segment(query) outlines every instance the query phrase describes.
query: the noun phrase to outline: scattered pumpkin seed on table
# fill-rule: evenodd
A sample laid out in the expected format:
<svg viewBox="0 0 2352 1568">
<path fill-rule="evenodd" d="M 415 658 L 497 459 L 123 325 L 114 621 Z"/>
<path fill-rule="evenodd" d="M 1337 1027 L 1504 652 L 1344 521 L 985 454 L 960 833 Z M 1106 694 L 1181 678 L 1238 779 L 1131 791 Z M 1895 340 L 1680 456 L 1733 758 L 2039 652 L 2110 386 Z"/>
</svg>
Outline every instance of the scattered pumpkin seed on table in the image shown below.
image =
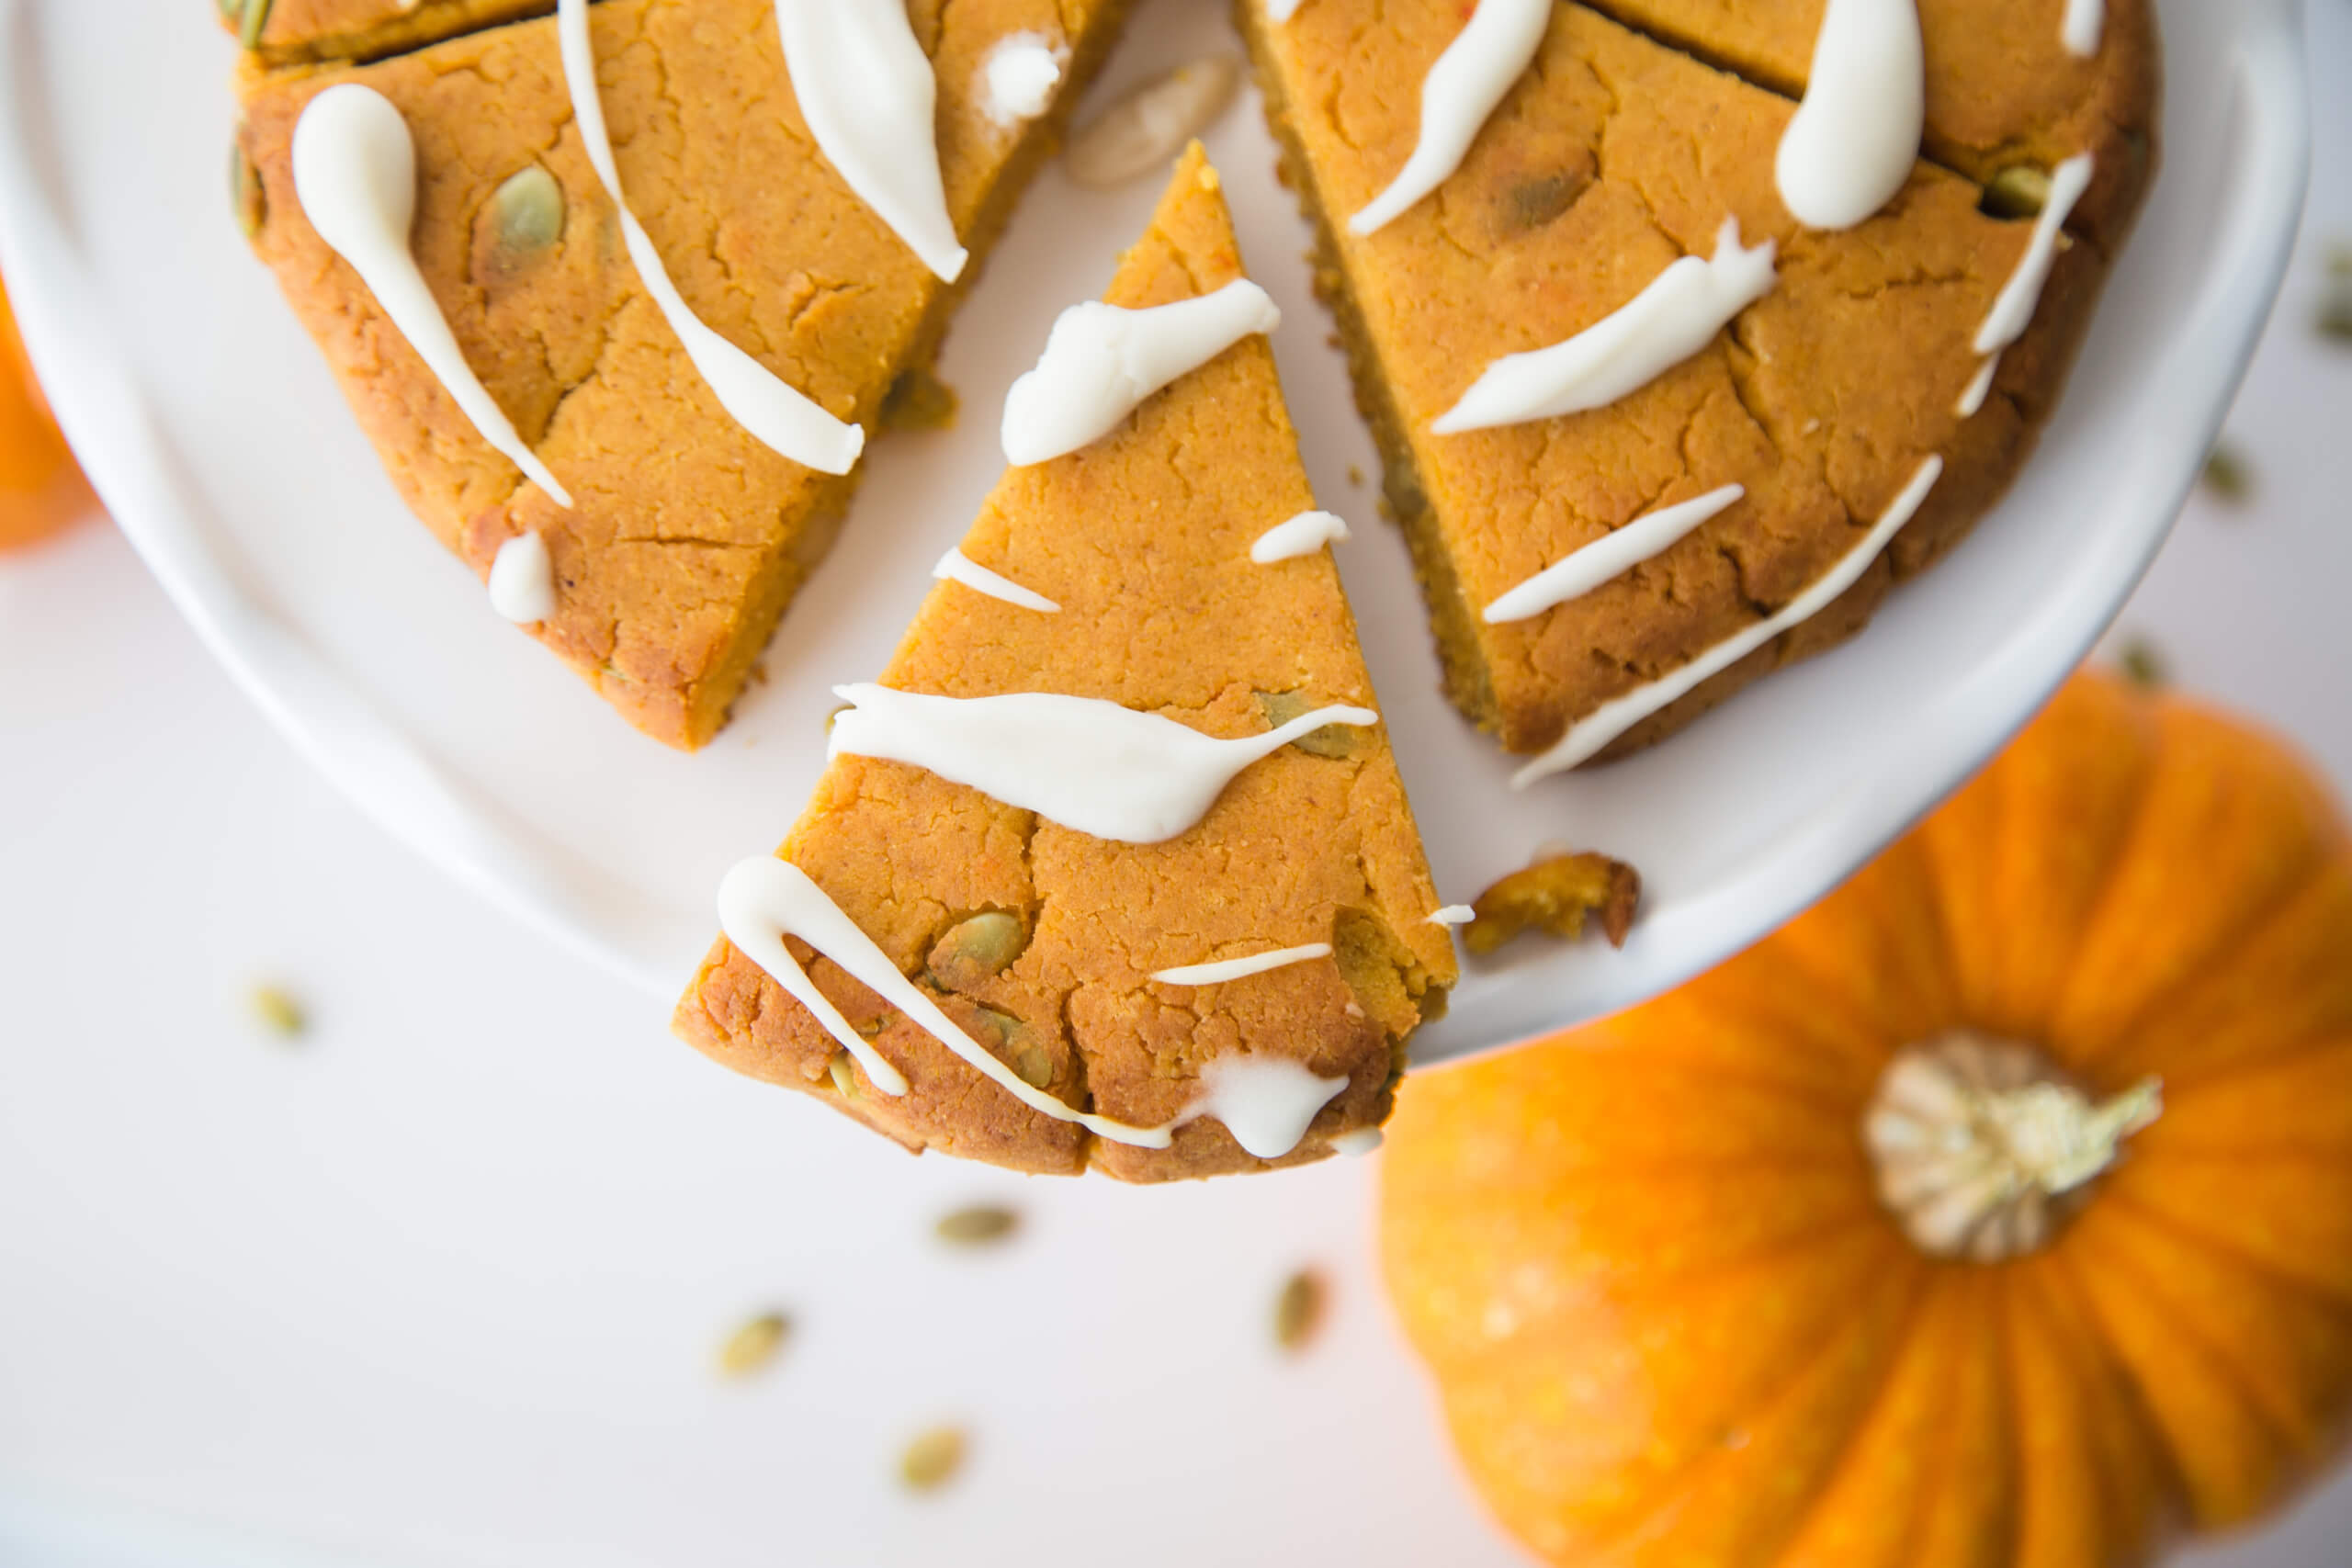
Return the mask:
<svg viewBox="0 0 2352 1568">
<path fill-rule="evenodd" d="M 2122 673 L 2132 684 L 2144 690 L 2158 690 L 2171 683 L 2169 663 L 2159 649 L 2145 637 L 2134 635 L 2127 638 L 2118 649 L 2118 664 Z"/>
<path fill-rule="evenodd" d="M 901 1480 L 909 1489 L 921 1494 L 934 1491 L 952 1482 L 966 1463 L 969 1444 L 967 1433 L 960 1427 L 942 1426 L 928 1429 L 913 1438 L 903 1451 L 899 1464 Z"/>
<path fill-rule="evenodd" d="M 982 1247 L 1004 1243 L 1018 1232 L 1021 1218 L 1016 1211 L 1001 1205 L 973 1205 L 953 1211 L 937 1220 L 934 1229 L 939 1240 L 959 1247 Z"/>
<path fill-rule="evenodd" d="M 791 1321 L 782 1313 L 772 1312 L 752 1318 L 735 1330 L 721 1346 L 718 1358 L 720 1372 L 731 1378 L 745 1378 L 763 1370 L 775 1359 L 788 1336 Z"/>
<path fill-rule="evenodd" d="M 300 1004 L 286 990 L 274 985 L 263 984 L 254 986 L 248 996 L 252 1015 L 266 1031 L 283 1040 L 297 1040 L 308 1031 L 308 1018 Z"/>
<path fill-rule="evenodd" d="M 2352 344 L 2352 244 L 2339 243 L 2330 248 L 2324 296 L 2314 322 L 2322 338 L 2342 344 Z"/>
<path fill-rule="evenodd" d="M 1303 1350 L 1313 1339 L 1323 1322 L 1329 1293 L 1320 1274 L 1308 1269 L 1295 1272 L 1283 1285 L 1276 1300 L 1273 1325 L 1274 1338 L 1279 1348 L 1295 1353 Z"/>
<path fill-rule="evenodd" d="M 2255 479 L 2249 464 L 2240 452 L 2225 441 L 2213 446 L 2200 478 L 2206 490 L 2220 500 L 2233 503 L 2244 502 L 2252 496 Z"/>
<path fill-rule="evenodd" d="M 1238 86 L 1242 70 L 1237 57 L 1221 53 L 1183 65 L 1138 85 L 1070 137 L 1064 156 L 1067 171 L 1077 185 L 1098 189 L 1112 188 L 1161 169 L 1226 109 Z"/>
</svg>

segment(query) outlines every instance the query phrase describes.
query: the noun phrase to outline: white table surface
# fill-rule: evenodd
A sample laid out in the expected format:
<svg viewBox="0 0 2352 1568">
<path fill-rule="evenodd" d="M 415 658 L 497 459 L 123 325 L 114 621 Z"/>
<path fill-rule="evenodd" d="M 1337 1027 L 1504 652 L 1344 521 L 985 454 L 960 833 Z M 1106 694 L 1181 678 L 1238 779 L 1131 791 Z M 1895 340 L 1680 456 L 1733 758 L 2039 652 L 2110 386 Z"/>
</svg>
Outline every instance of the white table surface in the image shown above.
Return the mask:
<svg viewBox="0 0 2352 1568">
<path fill-rule="evenodd" d="M 1168 1192 L 1040 1181 L 901 1156 L 808 1102 L 733 1079 L 673 1043 L 639 998 L 476 905 L 364 824 L 246 709 L 111 531 L 95 526 L 33 556 L 0 559 L 0 1564 L 673 1564 L 1064 1561 L 1108 1548 L 1130 1563 L 1327 1562 L 1503 1568 L 1522 1559 L 1486 1526 L 1452 1470 L 1424 1389 L 1378 1303 L 1366 1258 L 1367 1164 Z M 2319 170 L 2293 276 L 2231 427 L 2259 489 L 2243 508 L 2199 497 L 2122 624 L 2163 650 L 2178 681 L 2294 733 L 2352 795 L 2352 351 L 2312 331 L 2330 243 L 2352 243 L 2352 6 L 2314 0 Z M 2339 1480 L 2266 1531 L 2183 1559 L 2255 1568 L 2341 1568 L 2352 1531 L 2352 1479 Z M 888 1470 L 910 1432 L 948 1417 L 970 1423 L 978 1447 L 961 1485 L 921 1503 L 899 1495 Z M 1310 1261 L 1334 1279 L 1333 1320 L 1310 1354 L 1286 1364 L 1267 1345 L 1266 1308 L 1282 1277 Z M 1030 1220 L 1015 1246 L 985 1258 L 945 1257 L 926 1233 L 933 1213 L 976 1197 L 1006 1197 Z M 719 1337 L 773 1303 L 799 1325 L 772 1376 L 727 1386 L 707 1370 Z M 315 1014 L 311 1035 L 289 1049 L 256 1030 L 243 998 L 260 979 L 289 986 Z"/>
</svg>

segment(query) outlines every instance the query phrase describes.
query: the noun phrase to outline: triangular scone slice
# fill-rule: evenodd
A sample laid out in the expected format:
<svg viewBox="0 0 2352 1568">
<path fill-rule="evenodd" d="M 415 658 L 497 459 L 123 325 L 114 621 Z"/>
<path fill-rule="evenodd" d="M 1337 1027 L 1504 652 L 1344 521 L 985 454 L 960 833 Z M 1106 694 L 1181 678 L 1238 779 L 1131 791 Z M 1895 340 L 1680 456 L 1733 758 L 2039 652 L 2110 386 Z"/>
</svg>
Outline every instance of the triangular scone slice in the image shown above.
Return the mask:
<svg viewBox="0 0 2352 1568">
<path fill-rule="evenodd" d="M 903 1144 L 1043 1173 L 1095 1167 L 1127 1180 L 1171 1179 L 1294 1163 L 1374 1141 L 1411 1031 L 1437 1011 L 1456 964 L 1385 730 L 1377 726 L 1321 730 L 1244 769 L 1198 823 L 1169 841 L 1143 846 L 1088 837 L 904 763 L 837 757 L 782 851 L 963 1031 L 1058 1101 L 1139 1128 L 1161 1127 L 1198 1107 L 1225 1063 L 1291 1063 L 1334 1086 L 1296 1146 L 1257 1159 L 1213 1118 L 1177 1126 L 1164 1150 L 1124 1145 L 1030 1108 L 802 942 L 789 944 L 817 985 L 910 1088 L 887 1095 L 808 1012 L 729 941 L 717 944 L 675 1016 L 680 1036 L 740 1072 L 816 1093 Z M 1340 581 L 1327 549 L 1264 565 L 1251 558 L 1261 535 L 1314 507 L 1266 340 L 1250 336 L 1149 400 L 1112 434 L 1072 455 L 1007 472 L 960 548 L 967 558 L 1059 605 L 1046 614 L 946 581 L 933 592 L 883 677 L 887 688 L 962 698 L 1034 692 L 1100 699 L 1223 738 L 1261 735 L 1292 715 L 1331 705 L 1376 707 Z M 1145 240 L 1124 258 L 1106 299 L 1132 309 L 1204 295 L 1242 276 L 1240 259 L 1215 173 L 1196 146 L 1185 157 Z M 1320 943 L 1334 953 L 1223 984 L 1155 982 L 1155 972 Z"/>
<path fill-rule="evenodd" d="M 722 409 L 649 293 L 623 243 L 617 213 L 587 158 L 561 63 L 553 17 L 481 32 L 368 65 L 247 73 L 240 148 L 259 183 L 247 212 L 255 248 L 323 354 L 404 501 L 444 543 L 485 579 L 502 546 L 530 532 L 546 540 L 557 589 L 554 615 L 529 628 L 635 725 L 671 745 L 696 748 L 716 734 L 786 605 L 828 547 L 860 469 L 836 479 L 778 456 Z M 687 306 L 711 329 L 838 418 L 876 428 L 894 382 L 930 363 L 957 300 L 1115 30 L 1125 0 L 1012 0 L 910 12 L 936 73 L 938 142 L 949 213 L 974 256 L 956 285 L 943 284 L 818 152 L 792 94 L 772 0 L 604 0 L 588 13 L 604 109 L 624 191 Z M 566 511 L 488 444 L 359 279 L 311 224 L 292 182 L 290 140 L 309 102 L 343 83 L 368 86 L 400 109 L 415 141 L 418 191 L 410 246 L 471 371 L 577 503 Z M 985 66 L 997 47 L 1025 35 L 1060 51 L 1066 65 L 1053 106 L 1033 121 L 1004 125 L 990 114 Z"/>
<path fill-rule="evenodd" d="M 1317 290 L 1334 309 L 1385 462 L 1386 494 L 1413 547 L 1454 702 L 1512 750 L 1538 755 L 1525 777 L 1654 742 L 1758 678 L 1859 632 L 1894 582 L 1928 569 L 1992 507 L 2025 461 L 2057 398 L 2107 273 L 2098 248 L 2056 235 L 2047 276 L 2036 278 L 2043 226 L 1986 214 L 1974 184 L 1924 162 L 1874 217 L 1838 233 L 1800 226 L 1776 189 L 1776 153 L 1797 105 L 1566 0 L 1550 7 L 1540 48 L 1442 185 L 1374 233 L 1353 233 L 1350 220 L 1395 179 L 1418 144 L 1423 82 L 1464 31 L 1463 7 L 1440 1 L 1313 0 L 1279 23 L 1268 0 L 1241 0 L 1241 13 L 1289 179 L 1319 231 Z M 1597 408 L 1448 434 L 1437 430 L 1492 366 L 1634 320 L 1634 305 L 1679 263 L 1742 275 L 1769 254 L 1770 287 L 1690 355 Z M 1661 545 L 1579 552 L 1672 511 L 1702 519 Z M 2030 326 L 2001 354 L 1979 352 L 1980 334 L 2010 296 L 2030 310 Z M 1544 574 L 1614 559 L 1584 586 L 1546 598 Z"/>
</svg>

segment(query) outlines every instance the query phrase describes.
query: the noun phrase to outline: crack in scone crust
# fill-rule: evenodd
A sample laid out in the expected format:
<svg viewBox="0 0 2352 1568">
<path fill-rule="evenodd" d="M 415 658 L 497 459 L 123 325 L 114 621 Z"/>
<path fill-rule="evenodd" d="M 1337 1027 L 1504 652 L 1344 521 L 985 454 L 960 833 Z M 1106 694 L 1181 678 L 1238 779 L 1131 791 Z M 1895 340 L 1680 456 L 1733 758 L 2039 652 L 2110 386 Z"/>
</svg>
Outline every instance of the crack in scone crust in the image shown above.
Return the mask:
<svg viewBox="0 0 2352 1568">
<path fill-rule="evenodd" d="M 783 851 L 958 1022 L 1018 1070 L 1022 1046 L 1045 1052 L 1049 1091 L 1069 1105 L 1141 1128 L 1163 1125 L 1194 1105 L 1207 1063 L 1241 1055 L 1290 1060 L 1346 1084 L 1283 1165 L 1327 1156 L 1331 1139 L 1385 1120 L 1407 1035 L 1439 1009 L 1455 969 L 1450 935 L 1425 919 L 1438 903 L 1384 729 L 1371 727 L 1338 757 L 1291 746 L 1243 771 L 1198 825 L 1161 845 L 1111 843 L 1057 826 L 904 763 L 835 759 Z M 1225 738 L 1265 733 L 1269 694 L 1303 693 L 1307 703 L 1377 706 L 1329 556 L 1258 565 L 1249 546 L 1267 527 L 1313 505 L 1266 341 L 1251 337 L 1149 400 L 1119 431 L 1078 454 L 1006 474 L 962 547 L 1064 606 L 1049 616 L 945 583 L 930 595 L 881 681 L 893 688 L 963 697 L 1035 690 L 1110 701 Z M 814 980 L 911 1083 L 905 1098 L 885 1097 L 859 1074 L 846 1097 L 834 1085 L 835 1042 L 772 980 L 722 940 L 677 1012 L 678 1032 L 731 1067 L 810 1091 L 902 1143 L 1034 1171 L 1158 1180 L 1262 1168 L 1214 1120 L 1185 1124 L 1164 1152 L 1109 1142 L 1023 1106 L 831 964 L 796 944 Z M 1146 240 L 1124 259 L 1110 300 L 1138 307 L 1196 296 L 1242 275 L 1223 202 L 1195 150 Z M 1002 970 L 943 985 L 925 962 L 944 932 L 978 909 L 1017 912 L 1026 939 Z M 1332 943 L 1334 956 L 1197 988 L 1151 981 L 1164 968 L 1318 942 Z"/>
<path fill-rule="evenodd" d="M 1654 38 L 1729 9 L 1711 54 L 1803 71 L 1820 8 L 1811 0 L 1725 8 L 1708 0 L 1612 0 L 1609 11 L 1644 18 L 1638 32 L 1584 5 L 1561 4 L 1539 55 L 1446 186 L 1379 234 L 1362 240 L 1339 228 L 1399 166 L 1418 133 L 1418 85 L 1461 26 L 1453 5 L 1314 0 L 1276 28 L 1258 0 L 1238 0 L 1286 175 L 1317 231 L 1317 288 L 1338 318 L 1362 405 L 1384 454 L 1385 495 L 1412 544 L 1455 704 L 1517 752 L 1543 750 L 1578 716 L 1682 666 L 1795 597 L 1849 552 L 1931 453 L 1945 457 L 1945 478 L 1883 558 L 1831 607 L 1627 731 L 1604 756 L 1648 745 L 1769 671 L 1842 640 L 1862 626 L 1891 584 L 1938 560 L 1997 499 L 2030 452 L 2088 321 L 2109 255 L 2140 202 L 2153 155 L 2154 43 L 2143 5 L 2113 6 L 2104 64 L 2067 64 L 2048 6 L 1927 0 L 1931 141 L 1961 166 L 2075 151 L 2067 137 L 2139 147 L 2083 208 L 2088 224 L 2063 252 L 2029 334 L 2005 355 L 1987 406 L 1969 419 L 1957 407 L 1981 365 L 1971 341 L 2025 250 L 2030 224 L 1987 216 L 1974 179 L 1927 161 L 1879 216 L 1842 234 L 1801 229 L 1779 201 L 1772 165 L 1793 101 Z M 1705 350 L 1610 409 L 1442 438 L 1429 428 L 1493 359 L 1561 341 L 1593 324 L 1683 255 L 1709 254 L 1725 217 L 1737 217 L 1745 243 L 1777 242 L 1779 284 Z M 1736 482 L 1747 497 L 1672 548 L 1580 599 L 1524 622 L 1487 626 L 1482 607 L 1547 566 L 1648 511 Z M 1937 54 L 1974 17 L 1989 39 L 2011 37 L 2030 12 L 2067 87 L 2006 87 L 2016 120 L 1995 145 L 1952 74 L 1984 70 L 1983 53 Z"/>
<path fill-rule="evenodd" d="M 695 374 L 627 260 L 612 203 L 586 162 L 550 17 L 471 33 L 369 63 L 246 70 L 239 146 L 259 176 L 264 220 L 254 243 L 324 355 L 404 502 L 480 575 L 505 539 L 530 530 L 547 536 L 560 583 L 559 615 L 532 630 L 633 722 L 662 741 L 691 749 L 714 735 L 789 601 L 829 546 L 855 479 L 820 476 L 773 453 L 733 422 Z M 893 382 L 931 361 L 964 287 L 941 286 L 818 155 L 792 98 L 770 0 L 605 0 L 591 12 L 602 90 L 625 190 L 689 304 L 705 321 L 837 415 L 875 427 Z M 420 176 L 413 250 L 471 367 L 576 499 L 560 509 L 485 444 L 352 274 L 305 221 L 290 176 L 291 133 L 311 97 L 345 81 L 367 84 L 402 110 L 417 143 Z M 940 72 L 941 152 L 950 209 L 976 254 L 999 232 L 1022 186 L 1055 143 L 1075 85 L 1055 115 L 1014 132 L 995 125 L 983 109 L 978 78 L 988 50 L 1006 34 L 1035 30 L 1069 42 L 1076 84 L 1097 65 L 1117 27 L 1121 0 L 961 0 L 928 6 L 918 32 Z M 512 175 L 536 165 L 554 177 L 566 209 L 560 242 L 522 265 L 493 265 L 492 196 Z"/>
</svg>

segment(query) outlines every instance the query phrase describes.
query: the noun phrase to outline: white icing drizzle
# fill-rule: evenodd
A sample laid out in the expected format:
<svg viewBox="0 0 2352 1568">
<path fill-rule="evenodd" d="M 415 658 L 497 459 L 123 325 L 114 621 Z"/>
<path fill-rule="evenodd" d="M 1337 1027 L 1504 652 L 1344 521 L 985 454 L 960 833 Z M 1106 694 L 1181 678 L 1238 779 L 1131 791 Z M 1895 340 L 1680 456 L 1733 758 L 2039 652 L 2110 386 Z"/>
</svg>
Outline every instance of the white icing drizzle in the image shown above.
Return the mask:
<svg viewBox="0 0 2352 1568">
<path fill-rule="evenodd" d="M 1479 0 L 1470 20 L 1435 62 L 1422 86 L 1418 144 L 1391 185 L 1350 220 L 1349 229 L 1359 236 L 1374 233 L 1438 188 L 1455 172 L 1488 118 L 1535 58 L 1551 17 L 1555 0 Z"/>
<path fill-rule="evenodd" d="M 1744 249 L 1736 216 L 1723 224 L 1712 260 L 1688 255 L 1671 264 L 1632 301 L 1574 337 L 1544 349 L 1508 355 L 1490 365 L 1454 407 L 1433 423 L 1437 434 L 1453 434 L 1565 415 L 1613 404 L 1704 348 L 1739 311 L 1769 293 L 1776 282 L 1774 242 Z"/>
<path fill-rule="evenodd" d="M 2104 0 L 2068 0 L 2061 29 L 2064 41 L 2070 51 L 2079 56 L 2089 57 L 2098 53 L 2103 31 Z"/>
<path fill-rule="evenodd" d="M 1331 543 L 1346 541 L 1351 536 L 1346 522 L 1331 513 L 1310 510 L 1272 528 L 1252 543 L 1250 559 L 1259 564 L 1271 564 L 1312 554 Z"/>
<path fill-rule="evenodd" d="M 1988 398 L 1995 382 L 2002 357 L 1998 351 L 1987 357 L 1965 389 L 1956 408 L 1957 414 L 1963 419 L 1971 418 L 1980 412 Z"/>
<path fill-rule="evenodd" d="M 1301 0 L 1265 0 L 1265 9 L 1270 19 L 1278 25 L 1288 22 L 1296 12 Z"/>
<path fill-rule="evenodd" d="M 907 1093 L 907 1079 L 854 1029 L 811 981 L 784 942 L 786 936 L 797 937 L 822 953 L 1003 1089 L 1035 1111 L 1080 1126 L 1113 1142 L 1146 1148 L 1169 1147 L 1172 1128 L 1144 1129 L 1077 1111 L 1028 1083 L 960 1030 L 804 872 L 786 862 L 763 856 L 739 863 L 723 880 L 718 901 L 722 929 L 732 944 L 803 1005 L 839 1043 L 857 1059 L 877 1089 L 894 1097 Z"/>
<path fill-rule="evenodd" d="M 1349 1078 L 1323 1078 L 1300 1063 L 1283 1058 L 1229 1055 L 1212 1059 L 1202 1071 L 1204 1092 L 1180 1119 L 1180 1123 L 1209 1116 L 1222 1122 L 1246 1152 L 1260 1159 L 1276 1159 L 1294 1152 L 1319 1111 L 1349 1085 Z"/>
<path fill-rule="evenodd" d="M 2050 191 L 2025 253 L 1980 329 L 1973 346 L 1979 355 L 1992 355 L 2017 342 L 2029 327 L 2055 263 L 2065 220 L 2090 184 L 2094 166 L 2093 155 L 2085 152 L 2064 160 L 2052 171 Z"/>
<path fill-rule="evenodd" d="M 1527 619 L 1577 598 L 1658 554 L 1744 497 L 1744 486 L 1731 483 L 1700 497 L 1641 515 L 1600 539 L 1579 548 L 1494 600 L 1483 611 L 1486 623 L 1501 624 Z"/>
<path fill-rule="evenodd" d="M 307 219 L 323 242 L 353 267 L 394 326 L 424 362 L 481 435 L 560 505 L 570 509 L 571 497 L 529 448 L 469 367 L 410 248 L 416 185 L 414 143 L 406 122 L 394 104 L 369 87 L 349 83 L 322 91 L 305 107 L 292 139 L 291 164 L 298 198 Z"/>
<path fill-rule="evenodd" d="M 1476 911 L 1471 906 L 1458 904 L 1443 907 L 1426 918 L 1426 922 L 1445 927 L 1466 925 L 1476 919 Z"/>
<path fill-rule="evenodd" d="M 1152 974 L 1152 980 L 1171 985 L 1196 987 L 1224 983 L 1283 967 L 1329 956 L 1334 952 L 1330 943 L 1317 942 L 1239 958 L 1170 968 Z"/>
<path fill-rule="evenodd" d="M 1671 673 L 1608 703 L 1572 726 L 1551 749 L 1521 768 L 1514 776 L 1513 788 L 1523 789 L 1540 779 L 1568 769 L 1590 758 L 1634 725 L 1824 609 L 1856 582 L 1918 510 L 1943 472 L 1943 458 L 1934 455 L 1922 463 L 1900 495 L 1862 541 L 1826 574 L 1777 614 L 1752 626 Z"/>
<path fill-rule="evenodd" d="M 522 626 L 545 621 L 553 615 L 557 604 L 552 559 L 542 535 L 533 530 L 507 539 L 496 552 L 488 579 L 488 592 L 493 609 L 505 619 Z"/>
<path fill-rule="evenodd" d="M 862 426 L 842 422 L 771 373 L 745 352 L 699 321 L 678 292 L 652 243 L 626 203 L 602 107 L 589 21 L 589 0 L 559 0 L 559 35 L 563 69 L 586 153 L 616 207 L 624 243 L 641 281 L 697 370 L 725 410 L 755 438 L 787 458 L 822 473 L 845 474 L 854 466 L 865 442 Z"/>
<path fill-rule="evenodd" d="M 992 48 L 981 68 L 982 107 L 993 124 L 1005 129 L 1035 119 L 1046 111 L 1062 79 L 1069 51 L 1043 32 L 1028 31 L 1007 36 Z"/>
<path fill-rule="evenodd" d="M 1136 712 L 1110 701 L 1045 694 L 1022 694 L 962 699 L 902 692 L 870 683 L 835 688 L 852 707 L 835 716 L 829 754 L 881 758 L 915 765 L 1095 839 L 1151 844 L 1177 837 L 1205 816 L 1226 786 L 1248 766 L 1327 724 L 1377 724 L 1377 713 L 1350 706 L 1319 707 L 1262 735 L 1220 740 L 1159 715 Z"/>
<path fill-rule="evenodd" d="M 1254 283 L 1238 279 L 1212 293 L 1154 308 L 1131 310 L 1093 300 L 1070 308 L 1057 319 L 1036 367 L 1018 379 L 1006 396 L 1001 443 L 1008 463 L 1019 468 L 1078 451 L 1111 432 L 1148 398 L 1248 336 L 1274 332 L 1282 319 L 1271 298 Z"/>
<path fill-rule="evenodd" d="M 1918 152 L 1925 121 L 1924 50 L 1916 0 L 1828 0 L 1817 39 L 1804 96 L 1778 148 L 1775 176 L 1783 202 L 1800 221 L 1816 230 L 1839 231 L 1857 225 L 1883 208 L 1906 182 Z"/>
<path fill-rule="evenodd" d="M 793 92 L 818 147 L 854 193 L 943 280 L 954 282 L 969 261 L 946 207 L 935 132 L 936 77 L 916 37 L 906 6 L 896 0 L 776 0 L 775 11 Z"/>
<path fill-rule="evenodd" d="M 1382 1147 L 1385 1142 L 1385 1133 L 1380 1127 L 1365 1127 L 1337 1135 L 1329 1140 L 1329 1145 L 1336 1154 L 1348 1156 L 1368 1156 Z"/>
<path fill-rule="evenodd" d="M 933 573 L 935 580 L 955 581 L 983 594 L 1023 608 L 1055 615 L 1062 609 L 1057 603 L 968 559 L 958 547 L 950 549 L 938 562 Z"/>
</svg>

